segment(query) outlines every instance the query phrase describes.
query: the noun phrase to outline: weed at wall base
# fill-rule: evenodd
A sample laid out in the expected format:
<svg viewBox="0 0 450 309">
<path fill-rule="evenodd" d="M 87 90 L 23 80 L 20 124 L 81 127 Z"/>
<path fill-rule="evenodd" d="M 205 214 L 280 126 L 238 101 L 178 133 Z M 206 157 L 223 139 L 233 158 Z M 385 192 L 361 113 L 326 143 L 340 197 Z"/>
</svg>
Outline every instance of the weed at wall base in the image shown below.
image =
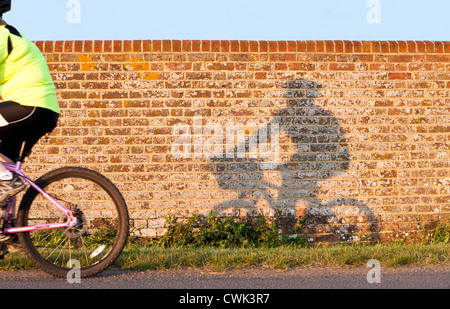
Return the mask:
<svg viewBox="0 0 450 309">
<path fill-rule="evenodd" d="M 307 245 L 306 239 L 302 234 L 295 237 L 281 236 L 276 224 L 271 224 L 262 216 L 258 216 L 254 218 L 220 217 L 214 212 L 206 217 L 195 214 L 188 218 L 182 219 L 175 219 L 170 215 L 166 218 L 167 232 L 156 243 L 165 247 L 181 246 L 192 247 L 214 247 L 223 248 L 242 247 L 246 248 L 257 247 L 274 247 L 287 244 L 304 246 Z"/>
</svg>

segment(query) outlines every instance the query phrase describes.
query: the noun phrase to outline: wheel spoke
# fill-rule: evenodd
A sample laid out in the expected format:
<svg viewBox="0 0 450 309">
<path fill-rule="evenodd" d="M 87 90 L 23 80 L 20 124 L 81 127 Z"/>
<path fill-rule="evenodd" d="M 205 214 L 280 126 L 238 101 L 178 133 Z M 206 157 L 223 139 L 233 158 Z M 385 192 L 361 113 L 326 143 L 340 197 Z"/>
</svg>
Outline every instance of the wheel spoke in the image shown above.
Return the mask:
<svg viewBox="0 0 450 309">
<path fill-rule="evenodd" d="M 49 195 L 54 197 L 77 218 L 77 225 L 69 228 L 30 232 L 20 237 L 25 244 L 24 248 L 35 263 L 39 264 L 46 270 L 56 275 L 61 276 L 69 270 L 68 261 L 76 259 L 81 263 L 82 274 L 87 276 L 102 270 L 111 264 L 124 247 L 128 233 L 128 214 L 124 200 L 115 186 L 105 178 L 96 172 L 80 168 L 63 168 L 45 175 L 35 183 L 39 184 L 46 184 L 43 188 Z M 51 202 L 31 189 L 24 196 L 18 215 L 19 226 L 31 225 L 30 223 L 44 224 L 54 222 L 62 222 L 63 215 Z M 59 267 L 50 269 L 49 263 Z"/>
</svg>

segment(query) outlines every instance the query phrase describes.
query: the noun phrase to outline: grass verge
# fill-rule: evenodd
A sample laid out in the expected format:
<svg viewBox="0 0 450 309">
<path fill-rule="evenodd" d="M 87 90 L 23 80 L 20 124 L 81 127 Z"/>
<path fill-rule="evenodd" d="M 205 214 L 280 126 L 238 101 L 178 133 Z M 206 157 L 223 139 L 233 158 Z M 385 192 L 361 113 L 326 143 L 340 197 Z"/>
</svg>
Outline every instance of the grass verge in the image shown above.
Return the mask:
<svg viewBox="0 0 450 309">
<path fill-rule="evenodd" d="M 193 267 L 205 268 L 216 271 L 257 267 L 262 267 L 285 270 L 294 267 L 340 267 L 365 266 L 370 259 L 377 259 L 385 267 L 395 267 L 416 264 L 424 265 L 437 264 L 450 264 L 450 244 L 402 245 L 390 245 L 338 245 L 326 247 L 319 247 L 309 248 L 289 246 L 282 246 L 274 248 L 215 248 L 211 247 L 197 248 L 188 248 L 184 247 L 174 248 L 160 248 L 156 247 L 146 248 L 127 248 L 115 263 L 117 267 L 124 269 L 139 270 L 151 270 L 174 269 Z"/>
<path fill-rule="evenodd" d="M 412 244 L 401 243 L 377 244 L 346 244 L 311 247 L 303 237 L 285 239 L 279 235 L 276 226 L 270 226 L 262 216 L 251 222 L 245 222 L 237 218 L 219 218 L 212 214 L 206 218 L 195 215 L 184 222 L 178 222 L 171 217 L 167 218 L 168 231 L 161 239 L 142 242 L 137 238 L 131 237 L 125 249 L 115 263 L 115 267 L 126 270 L 156 270 L 190 268 L 204 268 L 216 271 L 257 267 L 280 269 L 288 269 L 294 267 L 340 267 L 365 266 L 370 259 L 377 259 L 383 267 L 394 267 L 410 265 L 450 264 L 450 223 L 439 224 L 422 243 Z M 23 252 L 6 256 L 0 263 L 0 270 L 25 270 L 33 267 Z"/>
<path fill-rule="evenodd" d="M 450 264 L 450 244 L 438 243 L 435 244 L 388 244 L 366 245 L 334 245 L 326 247 L 311 247 L 281 246 L 273 248 L 226 248 L 204 247 L 199 248 L 177 247 L 162 248 L 157 246 L 147 247 L 135 245 L 127 246 L 115 263 L 115 267 L 120 269 L 141 271 L 150 270 L 161 270 L 191 268 L 202 268 L 214 271 L 223 271 L 233 269 L 241 269 L 257 267 L 262 267 L 283 270 L 295 267 L 336 267 L 340 268 L 360 266 L 364 267 L 371 258 L 379 261 L 383 267 L 396 267 L 408 265 L 425 265 Z M 34 268 L 23 253 L 17 253 L 6 256 L 4 260 L 0 260 L 0 270 L 4 271 L 11 270 L 25 270 Z"/>
</svg>

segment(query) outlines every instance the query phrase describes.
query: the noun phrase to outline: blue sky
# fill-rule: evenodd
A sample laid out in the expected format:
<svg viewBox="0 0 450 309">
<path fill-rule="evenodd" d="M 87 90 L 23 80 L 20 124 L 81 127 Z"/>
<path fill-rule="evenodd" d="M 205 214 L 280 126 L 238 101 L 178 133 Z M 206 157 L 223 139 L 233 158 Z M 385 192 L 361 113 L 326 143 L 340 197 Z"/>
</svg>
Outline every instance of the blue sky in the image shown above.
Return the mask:
<svg viewBox="0 0 450 309">
<path fill-rule="evenodd" d="M 4 19 L 15 27 L 31 40 L 93 40 L 170 39 L 217 39 L 240 40 L 450 40 L 450 0 L 444 0 L 125 0 L 13 0 L 13 10 L 4 15 Z"/>
</svg>

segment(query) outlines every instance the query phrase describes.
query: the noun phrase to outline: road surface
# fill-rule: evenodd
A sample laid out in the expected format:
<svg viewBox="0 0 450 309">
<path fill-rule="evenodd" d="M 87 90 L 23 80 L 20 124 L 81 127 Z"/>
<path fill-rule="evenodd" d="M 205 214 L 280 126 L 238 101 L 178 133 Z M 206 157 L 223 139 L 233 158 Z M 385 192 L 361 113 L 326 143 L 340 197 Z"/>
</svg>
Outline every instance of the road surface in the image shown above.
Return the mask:
<svg viewBox="0 0 450 309">
<path fill-rule="evenodd" d="M 0 289 L 113 289 L 218 289 L 237 290 L 242 289 L 259 290 L 282 289 L 450 289 L 450 265 L 441 265 L 439 266 L 412 266 L 397 268 L 380 268 L 377 278 L 372 272 L 368 281 L 368 272 L 373 269 L 361 267 L 346 269 L 320 268 L 298 268 L 286 271 L 263 269 L 236 270 L 219 273 L 206 270 L 189 269 L 185 270 L 153 271 L 140 272 L 116 270 L 108 270 L 93 278 L 81 279 L 78 284 L 75 275 L 68 279 L 74 283 L 69 283 L 67 279 L 56 279 L 38 270 L 26 271 L 0 272 Z"/>
</svg>

